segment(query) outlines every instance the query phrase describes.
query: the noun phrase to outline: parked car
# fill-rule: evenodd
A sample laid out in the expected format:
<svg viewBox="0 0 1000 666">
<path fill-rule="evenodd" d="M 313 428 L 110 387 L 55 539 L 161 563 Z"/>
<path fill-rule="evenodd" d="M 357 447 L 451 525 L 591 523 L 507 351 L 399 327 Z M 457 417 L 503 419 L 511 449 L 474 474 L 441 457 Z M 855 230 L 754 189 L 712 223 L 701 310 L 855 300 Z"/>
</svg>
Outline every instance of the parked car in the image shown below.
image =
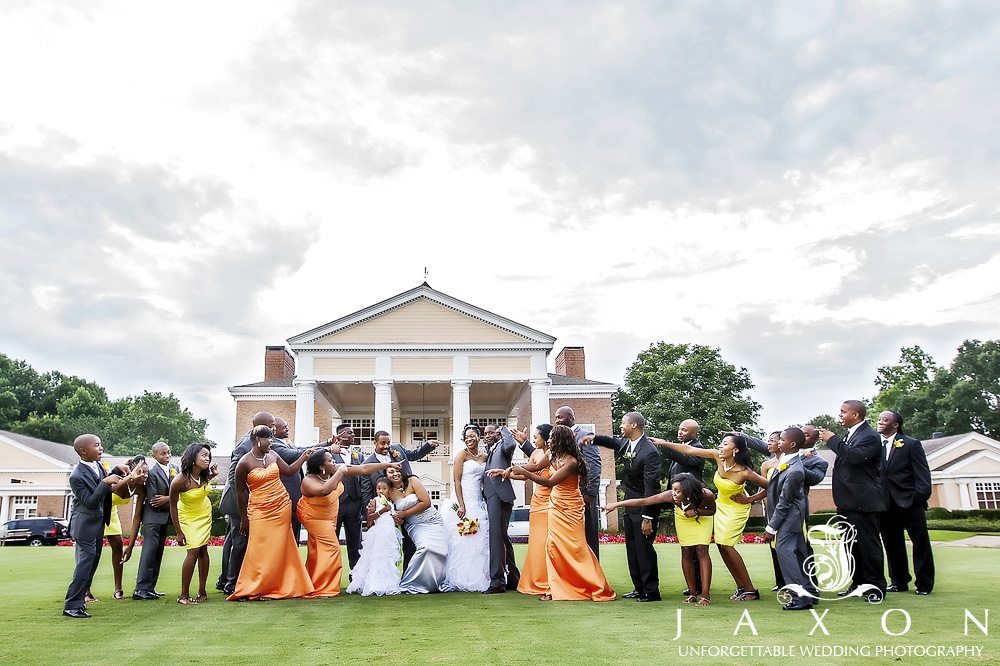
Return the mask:
<svg viewBox="0 0 1000 666">
<path fill-rule="evenodd" d="M 530 507 L 521 505 L 523 506 L 515 506 L 512 511 L 511 518 L 508 529 L 508 535 L 512 537 L 527 537 L 529 533 L 529 515 Z"/>
<path fill-rule="evenodd" d="M 53 545 L 60 540 L 68 538 L 68 524 L 62 520 L 51 518 L 28 518 L 8 521 L 0 529 L 0 543 L 5 545 L 26 544 L 30 546 Z"/>
</svg>

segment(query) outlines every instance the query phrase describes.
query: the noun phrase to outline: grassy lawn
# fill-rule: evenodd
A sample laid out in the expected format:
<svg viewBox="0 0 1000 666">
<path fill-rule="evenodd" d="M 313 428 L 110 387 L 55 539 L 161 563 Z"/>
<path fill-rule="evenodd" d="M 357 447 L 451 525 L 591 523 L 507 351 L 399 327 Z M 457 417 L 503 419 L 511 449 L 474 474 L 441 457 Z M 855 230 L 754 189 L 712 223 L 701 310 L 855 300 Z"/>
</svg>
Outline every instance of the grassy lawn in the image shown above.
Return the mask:
<svg viewBox="0 0 1000 666">
<path fill-rule="evenodd" d="M 93 619 L 78 621 L 59 616 L 73 563 L 72 547 L 0 547 L 0 664 L 195 663 L 310 663 L 345 662 L 407 664 L 421 663 L 490 664 L 551 663 L 661 663 L 691 656 L 678 651 L 693 646 L 778 646 L 788 650 L 819 646 L 876 650 L 876 646 L 979 646 L 980 657 L 960 660 L 976 663 L 1000 663 L 1000 645 L 993 616 L 988 637 L 970 623 L 970 635 L 964 635 L 964 609 L 969 608 L 981 622 L 986 608 L 997 611 L 996 597 L 1000 584 L 1000 550 L 938 547 L 935 552 L 939 580 L 933 595 L 893 594 L 880 606 L 853 600 L 826 603 L 819 608 L 830 636 L 808 636 L 814 625 L 812 614 L 783 612 L 770 592 L 759 602 L 739 604 L 727 600 L 735 586 L 714 550 L 714 606 L 698 609 L 680 603 L 681 580 L 677 545 L 660 543 L 657 547 L 664 603 L 640 605 L 625 599 L 609 603 L 545 603 L 514 593 L 500 595 L 460 594 L 366 598 L 343 596 L 338 599 L 227 603 L 213 589 L 210 602 L 192 608 L 176 605 L 182 549 L 168 548 L 158 588 L 168 596 L 157 602 L 114 601 L 107 550 L 93 589 L 102 602 L 92 607 Z M 603 564 L 618 594 L 630 591 L 623 544 L 602 547 Z M 772 585 L 770 557 L 765 546 L 749 544 L 739 547 L 762 592 Z M 906 609 L 913 620 L 908 635 L 889 637 L 881 629 L 881 615 L 889 608 Z M 734 636 L 743 608 L 748 608 L 758 636 L 745 627 Z M 126 567 L 126 592 L 131 592 L 139 554 Z M 696 661 L 732 665 L 738 657 L 700 656 Z M 683 635 L 675 642 L 677 609 L 683 609 Z M 900 630 L 904 621 L 900 613 L 890 614 L 889 629 Z M 820 656 L 810 660 L 818 664 L 860 660 Z M 872 656 L 870 662 L 906 661 L 906 657 Z M 214 580 L 220 555 L 217 547 L 212 551 Z M 745 663 L 762 663 L 765 657 L 743 656 Z M 796 662 L 805 657 L 784 653 Z"/>
<path fill-rule="evenodd" d="M 932 541 L 938 541 L 947 542 L 960 540 L 979 535 L 996 536 L 1000 536 L 1000 532 L 972 532 L 948 530 L 929 530 L 929 534 Z"/>
</svg>

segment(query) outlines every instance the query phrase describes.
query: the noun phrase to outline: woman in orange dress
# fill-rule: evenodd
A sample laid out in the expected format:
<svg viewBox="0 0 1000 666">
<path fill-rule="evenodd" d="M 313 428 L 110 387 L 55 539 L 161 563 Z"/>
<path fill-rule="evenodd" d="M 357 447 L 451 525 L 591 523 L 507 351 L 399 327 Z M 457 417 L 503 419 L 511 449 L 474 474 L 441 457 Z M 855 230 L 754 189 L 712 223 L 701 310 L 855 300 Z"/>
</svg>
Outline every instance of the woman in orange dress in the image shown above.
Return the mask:
<svg viewBox="0 0 1000 666">
<path fill-rule="evenodd" d="M 529 479 L 535 483 L 552 488 L 548 513 L 548 536 L 546 544 L 546 563 L 550 598 L 557 601 L 570 600 L 612 601 L 617 597 L 607 580 L 596 557 L 586 541 L 584 525 L 584 504 L 580 488 L 586 485 L 586 467 L 579 450 L 574 432 L 566 426 L 556 425 L 552 429 L 549 441 L 553 472 L 548 478 L 518 467 L 509 468 L 505 473 L 516 479 Z"/>
<path fill-rule="evenodd" d="M 544 599 L 549 596 L 549 587 L 546 560 L 546 545 L 548 537 L 548 513 L 550 501 L 551 487 L 534 483 L 529 512 L 529 531 L 527 551 L 521 570 L 521 576 L 517 589 L 520 593 L 538 596 Z M 548 449 L 548 438 L 552 429 L 551 424 L 542 424 L 536 428 L 534 435 L 534 449 L 527 465 L 522 468 L 548 478 L 551 474 L 551 462 Z"/>
<path fill-rule="evenodd" d="M 233 594 L 227 598 L 234 601 L 249 599 L 280 599 L 309 596 L 315 589 L 302 562 L 290 528 L 291 520 L 291 501 L 279 477 L 297 474 L 306 458 L 313 453 L 313 449 L 306 450 L 292 465 L 286 464 L 278 455 L 270 450 L 271 429 L 262 425 L 254 428 L 251 434 L 252 449 L 240 459 L 235 472 L 235 483 L 242 517 L 241 532 L 249 535 L 248 547 Z"/>
<path fill-rule="evenodd" d="M 399 470 L 400 463 L 372 463 L 361 465 L 337 465 L 329 451 L 319 450 L 312 454 L 306 462 L 307 473 L 301 484 L 302 495 L 297 510 L 300 521 L 309 534 L 305 567 L 315 589 L 311 597 L 338 597 L 341 590 L 342 568 L 341 547 L 336 528 L 339 510 L 339 497 L 343 491 L 342 479 L 346 476 L 368 476 L 392 467 Z"/>
</svg>

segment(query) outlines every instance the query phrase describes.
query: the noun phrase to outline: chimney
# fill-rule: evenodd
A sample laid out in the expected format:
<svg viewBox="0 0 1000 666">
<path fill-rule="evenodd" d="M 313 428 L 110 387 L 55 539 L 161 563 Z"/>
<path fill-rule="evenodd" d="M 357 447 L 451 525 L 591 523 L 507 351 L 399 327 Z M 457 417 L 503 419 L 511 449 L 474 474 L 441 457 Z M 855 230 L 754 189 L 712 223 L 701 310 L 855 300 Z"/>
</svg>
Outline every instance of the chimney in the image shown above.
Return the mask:
<svg viewBox="0 0 1000 666">
<path fill-rule="evenodd" d="M 556 358 L 555 365 L 555 374 L 563 375 L 586 380 L 585 361 L 584 347 L 564 347 L 559 353 Z"/>
<path fill-rule="evenodd" d="M 283 346 L 266 346 L 265 355 L 264 381 L 277 379 L 290 378 L 295 376 L 295 362 L 294 358 L 288 350 Z"/>
</svg>

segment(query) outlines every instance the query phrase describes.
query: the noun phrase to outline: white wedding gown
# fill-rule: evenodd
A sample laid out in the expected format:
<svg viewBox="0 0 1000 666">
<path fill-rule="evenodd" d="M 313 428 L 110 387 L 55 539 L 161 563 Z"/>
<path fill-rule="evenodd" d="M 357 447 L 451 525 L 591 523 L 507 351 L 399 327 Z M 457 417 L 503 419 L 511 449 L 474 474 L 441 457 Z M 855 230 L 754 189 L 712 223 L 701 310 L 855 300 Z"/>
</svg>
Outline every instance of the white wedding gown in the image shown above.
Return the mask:
<svg viewBox="0 0 1000 666">
<path fill-rule="evenodd" d="M 449 549 L 446 565 L 445 582 L 442 589 L 446 591 L 458 591 L 481 592 L 489 588 L 489 531 L 487 511 L 482 488 L 482 482 L 485 472 L 485 463 L 467 459 L 463 464 L 461 484 L 467 518 L 479 520 L 478 532 L 473 535 L 459 535 L 457 527 L 459 519 L 450 502 L 445 503 L 441 511 L 449 541 Z"/>
</svg>

